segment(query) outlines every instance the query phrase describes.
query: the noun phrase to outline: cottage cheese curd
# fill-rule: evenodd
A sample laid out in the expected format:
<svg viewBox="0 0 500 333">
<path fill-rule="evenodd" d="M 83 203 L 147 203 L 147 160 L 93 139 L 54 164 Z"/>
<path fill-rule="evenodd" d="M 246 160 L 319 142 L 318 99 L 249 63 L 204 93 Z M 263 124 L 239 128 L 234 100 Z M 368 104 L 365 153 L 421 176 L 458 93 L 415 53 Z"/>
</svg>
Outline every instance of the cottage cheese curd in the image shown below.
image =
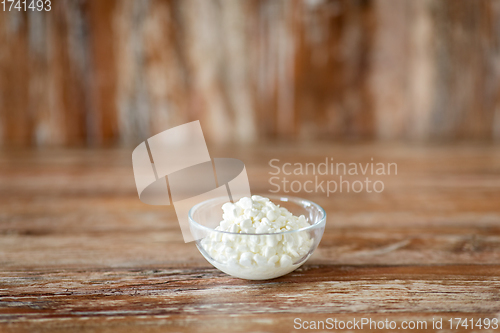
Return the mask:
<svg viewBox="0 0 500 333">
<path fill-rule="evenodd" d="M 313 244 L 313 240 L 306 231 L 290 232 L 304 228 L 310 225 L 304 216 L 295 216 L 285 208 L 275 204 L 265 197 L 254 195 L 255 196 L 242 198 L 234 204 L 229 202 L 222 205 L 223 219 L 215 230 L 224 232 L 212 232 L 199 243 L 208 255 L 207 259 L 217 268 L 233 276 L 248 279 L 268 279 L 286 274 L 294 270 L 306 260 L 299 260 L 307 255 Z"/>
</svg>

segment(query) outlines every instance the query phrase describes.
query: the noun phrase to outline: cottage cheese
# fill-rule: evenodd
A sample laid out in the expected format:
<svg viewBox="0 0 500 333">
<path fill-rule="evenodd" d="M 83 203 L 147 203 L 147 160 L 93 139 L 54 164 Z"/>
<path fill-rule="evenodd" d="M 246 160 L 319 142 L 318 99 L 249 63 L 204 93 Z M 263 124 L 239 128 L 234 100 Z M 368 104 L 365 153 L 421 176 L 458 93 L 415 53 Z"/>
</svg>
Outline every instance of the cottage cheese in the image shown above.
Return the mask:
<svg viewBox="0 0 500 333">
<path fill-rule="evenodd" d="M 217 268 L 231 275 L 247 279 L 268 279 L 286 274 L 294 270 L 306 260 L 299 260 L 307 255 L 313 244 L 313 240 L 306 231 L 294 232 L 288 232 L 310 226 L 304 215 L 296 217 L 285 208 L 275 204 L 265 197 L 255 195 L 251 197 L 244 197 L 234 204 L 229 202 L 222 205 L 223 219 L 215 230 L 225 232 L 213 232 L 201 240 L 201 245 L 205 252 L 209 255 L 207 259 Z"/>
</svg>

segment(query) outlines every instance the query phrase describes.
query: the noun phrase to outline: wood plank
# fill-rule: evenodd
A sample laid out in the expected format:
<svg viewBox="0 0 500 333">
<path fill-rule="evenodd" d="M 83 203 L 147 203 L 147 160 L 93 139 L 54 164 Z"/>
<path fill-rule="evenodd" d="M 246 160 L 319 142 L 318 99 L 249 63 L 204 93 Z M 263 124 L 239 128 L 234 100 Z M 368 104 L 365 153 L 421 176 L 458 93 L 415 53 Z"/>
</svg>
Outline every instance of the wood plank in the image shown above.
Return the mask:
<svg viewBox="0 0 500 333">
<path fill-rule="evenodd" d="M 274 138 L 314 141 L 320 139 L 360 140 L 366 138 L 422 141 L 435 139 L 492 141 L 500 139 L 500 111 L 498 57 L 500 5 L 494 0 L 459 0 L 403 2 L 395 0 L 337 1 L 177 1 L 153 0 L 146 2 L 89 0 L 84 2 L 56 2 L 50 12 L 0 12 L 0 142 L 4 145 L 72 146 L 86 144 L 105 146 L 121 142 L 133 145 L 168 128 L 193 120 L 201 120 L 206 138 L 218 143 L 263 141 Z"/>
<path fill-rule="evenodd" d="M 372 159 L 398 163 L 398 175 L 384 178 L 386 189 L 380 194 L 337 193 L 330 198 L 321 193 L 296 193 L 321 204 L 328 213 L 328 223 L 320 246 L 305 265 L 291 274 L 270 281 L 247 281 L 230 277 L 210 266 L 191 243 L 183 243 L 173 208 L 144 205 L 137 197 L 131 166 L 129 149 L 86 150 L 76 149 L 4 150 L 0 155 L 0 328 L 2 332 L 115 330 L 120 331 L 149 331 L 170 330 L 184 332 L 203 329 L 209 332 L 231 331 L 235 332 L 256 331 L 290 332 L 294 330 L 294 319 L 311 320 L 370 318 L 374 320 L 393 320 L 400 326 L 404 321 L 423 320 L 431 326 L 433 318 L 497 318 L 500 311 L 500 193 L 499 189 L 500 151 L 497 146 L 453 145 L 425 147 L 420 146 L 369 144 L 344 146 L 327 144 L 306 145 L 210 146 L 211 155 L 236 157 L 245 161 L 253 192 L 269 194 L 269 159 L 280 158 L 280 163 L 311 162 L 321 163 L 327 157 L 337 161 L 363 163 Z M 436 331 L 429 327 L 422 332 Z M 304 181 L 307 176 L 296 176 Z"/>
</svg>

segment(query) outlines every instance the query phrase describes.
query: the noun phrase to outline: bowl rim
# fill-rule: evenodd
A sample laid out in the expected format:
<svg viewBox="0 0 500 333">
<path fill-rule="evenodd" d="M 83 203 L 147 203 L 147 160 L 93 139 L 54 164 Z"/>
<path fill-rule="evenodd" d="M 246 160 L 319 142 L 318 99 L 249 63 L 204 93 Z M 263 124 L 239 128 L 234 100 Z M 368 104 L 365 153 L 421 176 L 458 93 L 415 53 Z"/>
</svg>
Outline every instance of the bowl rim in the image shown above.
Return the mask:
<svg viewBox="0 0 500 333">
<path fill-rule="evenodd" d="M 305 207 L 309 206 L 313 206 L 317 208 L 320 212 L 322 216 L 319 221 L 306 227 L 300 229 L 284 231 L 280 232 L 268 233 L 237 233 L 228 231 L 216 230 L 212 228 L 200 224 L 193 219 L 192 215 L 194 211 L 204 204 L 213 201 L 223 198 L 224 197 L 218 197 L 205 200 L 197 204 L 190 208 L 188 215 L 189 223 L 194 225 L 199 228 L 213 232 L 217 232 L 225 234 L 242 236 L 243 235 L 253 236 L 274 235 L 278 235 L 291 234 L 299 232 L 306 231 L 320 227 L 325 225 L 327 215 L 325 210 L 321 206 L 314 202 L 309 200 L 298 197 L 291 196 L 277 195 L 267 195 L 267 198 L 277 200 L 281 202 L 293 202 L 296 204 L 301 205 Z"/>
</svg>

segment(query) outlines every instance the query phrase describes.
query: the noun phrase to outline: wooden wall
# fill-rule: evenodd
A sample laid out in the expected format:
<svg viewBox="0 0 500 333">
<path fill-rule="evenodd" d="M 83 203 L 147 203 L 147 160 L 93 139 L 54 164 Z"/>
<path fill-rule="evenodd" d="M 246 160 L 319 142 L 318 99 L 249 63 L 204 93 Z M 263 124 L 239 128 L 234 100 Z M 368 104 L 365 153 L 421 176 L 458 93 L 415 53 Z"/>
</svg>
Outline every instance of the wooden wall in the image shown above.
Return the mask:
<svg viewBox="0 0 500 333">
<path fill-rule="evenodd" d="M 133 144 L 172 126 L 199 119 L 209 140 L 217 142 L 250 141 L 280 138 L 304 140 L 330 139 L 445 140 L 469 139 L 500 140 L 500 1 L 476 0 L 352 0 L 348 1 L 298 0 L 179 0 L 175 1 L 153 0 L 53 0 L 52 11 L 40 13 L 0 12 L 0 144 L 5 145 L 90 145 Z"/>
</svg>

